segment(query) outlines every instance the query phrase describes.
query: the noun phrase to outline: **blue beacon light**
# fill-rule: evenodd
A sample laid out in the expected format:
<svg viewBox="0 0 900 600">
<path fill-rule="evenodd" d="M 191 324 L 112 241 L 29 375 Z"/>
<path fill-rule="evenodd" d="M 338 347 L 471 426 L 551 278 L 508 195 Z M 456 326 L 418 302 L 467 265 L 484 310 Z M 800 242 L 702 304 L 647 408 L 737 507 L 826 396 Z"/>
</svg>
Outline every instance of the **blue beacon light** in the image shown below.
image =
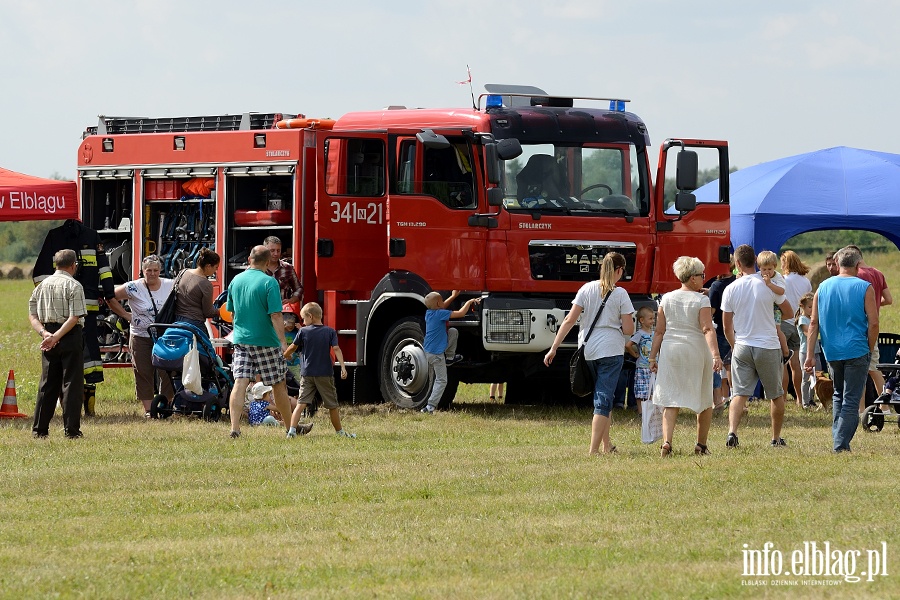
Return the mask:
<svg viewBox="0 0 900 600">
<path fill-rule="evenodd" d="M 625 100 L 610 100 L 609 110 L 619 112 L 625 112 Z"/>
<path fill-rule="evenodd" d="M 502 102 L 502 95 L 488 95 L 486 98 L 486 108 L 497 108 L 502 107 L 503 103 Z"/>
</svg>

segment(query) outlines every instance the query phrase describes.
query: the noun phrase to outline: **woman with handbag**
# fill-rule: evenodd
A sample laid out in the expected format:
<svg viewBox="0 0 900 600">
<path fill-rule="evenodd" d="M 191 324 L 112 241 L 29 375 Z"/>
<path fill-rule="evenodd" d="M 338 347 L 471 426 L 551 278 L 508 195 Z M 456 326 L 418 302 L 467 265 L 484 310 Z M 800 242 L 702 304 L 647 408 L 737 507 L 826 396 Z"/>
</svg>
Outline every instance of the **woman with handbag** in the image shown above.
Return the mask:
<svg viewBox="0 0 900 600">
<path fill-rule="evenodd" d="M 190 323 L 196 326 L 202 331 L 206 331 L 206 319 L 219 315 L 218 310 L 213 305 L 214 298 L 212 285 L 208 278 L 214 274 L 218 269 L 221 259 L 217 253 L 207 248 L 202 248 L 199 253 L 195 268 L 184 270 L 179 276 L 179 282 L 176 292 L 176 320 Z"/>
<path fill-rule="evenodd" d="M 148 326 L 156 321 L 156 316 L 167 300 L 173 289 L 173 280 L 160 277 L 163 262 L 157 255 L 149 255 L 143 259 L 141 265 L 143 277 L 116 287 L 114 296 L 118 300 L 128 300 L 131 311 L 125 318 L 130 322 L 130 333 L 129 346 L 135 378 L 136 398 L 142 402 L 145 412 L 145 417 L 149 417 L 152 400 L 156 392 L 154 377 L 156 371 L 152 365 L 151 358 L 153 342 L 147 329 Z M 170 399 L 175 395 L 168 376 L 160 371 L 160 378 L 163 394 Z"/>
<path fill-rule="evenodd" d="M 673 266 L 674 273 L 681 283 L 681 288 L 665 294 L 659 305 L 656 328 L 649 358 L 651 372 L 658 373 L 651 398 L 654 404 L 663 408 L 663 444 L 660 449 L 662 458 L 672 454 L 672 439 L 679 409 L 686 408 L 697 414 L 697 441 L 695 455 L 708 455 L 707 438 L 711 423 L 713 406 L 713 372 L 722 368 L 709 298 L 700 292 L 704 281 L 704 265 L 698 258 L 683 256 L 677 259 Z"/>
<path fill-rule="evenodd" d="M 593 397 L 594 411 L 591 430 L 590 454 L 605 453 L 615 452 L 616 448 L 610 442 L 610 416 L 617 386 L 624 359 L 624 346 L 634 332 L 633 307 L 627 291 L 615 285 L 624 275 L 626 264 L 624 257 L 617 252 L 608 252 L 601 263 L 599 280 L 586 283 L 576 294 L 572 308 L 561 324 L 554 340 L 544 359 L 545 365 L 550 366 L 561 343 L 580 317 L 582 325 L 590 323 L 589 327 L 581 327 L 578 334 L 579 346 L 584 346 L 584 357 L 595 382 Z"/>
</svg>

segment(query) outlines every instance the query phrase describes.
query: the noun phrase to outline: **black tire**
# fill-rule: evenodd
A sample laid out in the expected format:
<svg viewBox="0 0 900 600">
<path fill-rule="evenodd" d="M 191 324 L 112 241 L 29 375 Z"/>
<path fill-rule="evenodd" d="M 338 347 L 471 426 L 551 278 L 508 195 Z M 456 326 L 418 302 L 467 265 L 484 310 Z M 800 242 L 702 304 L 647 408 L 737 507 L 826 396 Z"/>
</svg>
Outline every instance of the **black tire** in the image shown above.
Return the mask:
<svg viewBox="0 0 900 600">
<path fill-rule="evenodd" d="M 422 346 L 424 335 L 424 320 L 416 317 L 406 317 L 395 322 L 389 329 L 382 344 L 379 354 L 380 391 L 384 400 L 395 404 L 401 408 L 414 409 L 421 408 L 429 397 L 432 387 L 432 379 L 425 357 L 425 353 Z"/>
<path fill-rule="evenodd" d="M 172 413 L 167 398 L 162 395 L 156 395 L 151 404 L 151 418 L 156 419 L 167 419 Z"/>
<path fill-rule="evenodd" d="M 208 422 L 218 422 L 220 419 L 222 410 L 219 398 L 214 398 L 206 401 L 204 404 L 202 411 L 202 418 Z"/>
<path fill-rule="evenodd" d="M 884 416 L 880 409 L 877 405 L 871 405 L 864 410 L 861 420 L 861 424 L 864 430 L 870 432 L 879 432 L 883 429 L 885 421 Z"/>
</svg>

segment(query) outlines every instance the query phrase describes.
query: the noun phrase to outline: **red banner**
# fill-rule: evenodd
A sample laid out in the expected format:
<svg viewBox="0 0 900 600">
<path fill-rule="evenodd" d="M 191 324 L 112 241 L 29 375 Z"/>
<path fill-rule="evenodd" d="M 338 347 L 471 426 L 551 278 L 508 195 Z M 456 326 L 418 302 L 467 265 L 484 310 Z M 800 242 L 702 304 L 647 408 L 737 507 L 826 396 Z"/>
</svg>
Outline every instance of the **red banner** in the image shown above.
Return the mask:
<svg viewBox="0 0 900 600">
<path fill-rule="evenodd" d="M 59 220 L 79 218 L 75 182 L 52 180 L 26 175 L 0 168 L 0 221 Z"/>
</svg>

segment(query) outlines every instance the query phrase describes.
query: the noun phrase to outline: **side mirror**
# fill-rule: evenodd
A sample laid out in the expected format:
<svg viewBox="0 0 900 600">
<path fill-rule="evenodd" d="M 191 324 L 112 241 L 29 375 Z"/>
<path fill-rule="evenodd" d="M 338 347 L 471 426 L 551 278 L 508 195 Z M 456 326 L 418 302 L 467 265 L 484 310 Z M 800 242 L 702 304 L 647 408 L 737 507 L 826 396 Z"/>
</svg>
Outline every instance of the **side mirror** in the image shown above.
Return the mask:
<svg viewBox="0 0 900 600">
<path fill-rule="evenodd" d="M 696 208 L 696 198 L 694 194 L 685 192 L 678 192 L 675 197 L 675 206 L 676 210 L 682 213 L 689 212 Z"/>
<path fill-rule="evenodd" d="M 682 150 L 677 154 L 676 173 L 676 188 L 680 191 L 692 191 L 697 189 L 698 173 L 699 170 L 697 153 L 693 151 Z"/>
<path fill-rule="evenodd" d="M 498 141 L 496 145 L 497 147 L 497 153 L 500 159 L 505 161 L 514 159 L 518 157 L 522 154 L 522 146 L 518 139 L 512 138 L 506 138 Z"/>
<path fill-rule="evenodd" d="M 450 143 L 444 135 L 435 134 L 431 129 L 426 129 L 416 134 L 417 139 L 424 147 L 432 149 L 443 149 L 451 147 Z"/>
<path fill-rule="evenodd" d="M 494 187 L 487 190 L 487 194 L 488 204 L 490 206 L 498 207 L 503 206 L 504 202 L 504 193 L 502 189 L 498 187 Z"/>
</svg>

